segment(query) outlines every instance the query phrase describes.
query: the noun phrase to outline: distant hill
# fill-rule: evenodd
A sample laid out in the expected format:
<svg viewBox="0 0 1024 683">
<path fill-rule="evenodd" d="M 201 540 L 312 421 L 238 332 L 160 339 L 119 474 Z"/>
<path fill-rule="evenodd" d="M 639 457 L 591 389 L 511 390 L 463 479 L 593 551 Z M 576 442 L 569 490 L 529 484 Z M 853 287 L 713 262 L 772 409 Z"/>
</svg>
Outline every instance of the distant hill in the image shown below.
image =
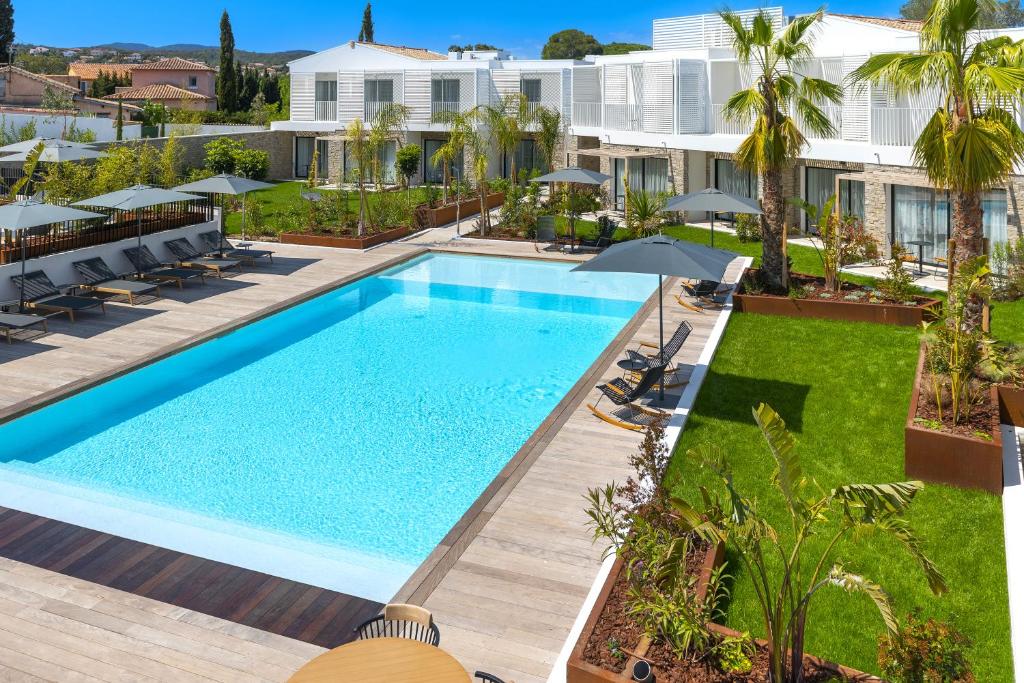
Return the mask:
<svg viewBox="0 0 1024 683">
<path fill-rule="evenodd" d="M 174 44 L 162 46 L 152 46 L 140 43 L 119 42 L 93 46 L 122 52 L 137 52 L 144 55 L 166 55 L 171 54 L 185 58 L 201 60 L 209 64 L 216 64 L 219 60 L 219 47 L 194 44 Z M 236 49 L 235 53 L 236 59 L 244 63 L 261 63 L 269 65 L 282 65 L 291 61 L 314 53 L 308 50 L 297 50 L 273 52 L 259 52 Z"/>
</svg>

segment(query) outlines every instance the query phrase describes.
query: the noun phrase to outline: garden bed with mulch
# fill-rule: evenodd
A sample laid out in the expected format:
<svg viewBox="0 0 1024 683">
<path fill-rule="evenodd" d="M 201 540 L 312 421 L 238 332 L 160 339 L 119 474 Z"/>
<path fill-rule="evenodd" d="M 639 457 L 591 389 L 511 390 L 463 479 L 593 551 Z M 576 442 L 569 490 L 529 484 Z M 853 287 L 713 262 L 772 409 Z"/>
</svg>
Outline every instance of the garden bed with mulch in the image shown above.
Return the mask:
<svg viewBox="0 0 1024 683">
<path fill-rule="evenodd" d="M 285 232 L 280 234 L 280 243 L 287 244 L 352 249 L 364 249 L 391 241 L 400 239 L 412 233 L 411 229 L 407 227 L 397 227 L 362 236 L 340 234 L 335 232 Z"/>
<path fill-rule="evenodd" d="M 438 227 L 452 223 L 461 218 L 466 218 L 480 213 L 481 204 L 479 196 L 470 197 L 459 202 L 453 202 L 440 206 L 431 206 L 427 204 L 423 204 L 417 207 L 414 212 L 417 227 L 422 229 Z M 505 198 L 504 193 L 491 193 L 486 196 L 486 208 L 491 209 L 503 205 Z"/>
<path fill-rule="evenodd" d="M 840 292 L 836 293 L 826 290 L 824 278 L 800 273 L 791 273 L 790 278 L 793 291 L 800 294 L 778 294 L 762 291 L 756 286 L 757 270 L 748 268 L 734 297 L 734 311 L 800 318 L 812 318 L 909 326 L 919 326 L 923 321 L 935 319 L 942 305 L 939 300 L 916 295 L 909 301 L 888 301 L 879 290 L 865 285 L 842 282 Z"/>
</svg>

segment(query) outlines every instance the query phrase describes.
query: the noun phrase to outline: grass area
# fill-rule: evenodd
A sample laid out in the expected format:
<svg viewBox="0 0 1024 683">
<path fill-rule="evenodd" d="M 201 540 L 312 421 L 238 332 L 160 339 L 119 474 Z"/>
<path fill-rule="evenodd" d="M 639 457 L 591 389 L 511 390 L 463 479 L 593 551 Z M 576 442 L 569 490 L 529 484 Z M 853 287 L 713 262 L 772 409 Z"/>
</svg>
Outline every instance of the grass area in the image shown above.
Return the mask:
<svg viewBox="0 0 1024 683">
<path fill-rule="evenodd" d="M 761 259 L 762 247 L 761 242 L 742 242 L 734 235 L 723 231 L 715 230 L 715 247 L 721 249 L 735 252 L 741 255 L 754 257 L 754 267 L 759 267 Z M 793 263 L 793 271 L 807 274 L 822 275 L 823 271 L 821 260 L 815 248 L 799 245 L 789 245 L 788 252 Z M 705 228 L 687 225 L 677 225 L 665 228 L 663 232 L 671 237 L 710 246 L 711 231 Z"/>
<path fill-rule="evenodd" d="M 749 412 L 756 402 L 766 401 L 782 415 L 797 438 L 805 474 L 826 488 L 846 483 L 903 481 L 903 429 L 917 356 L 917 329 L 742 314 L 733 316 L 673 458 L 668 481 L 684 498 L 697 503 L 696 484 L 711 482 L 682 456 L 687 450 L 708 442 L 717 444 L 730 459 L 740 491 L 756 500 L 782 534 L 789 528 L 781 499 L 769 482 L 773 462 Z M 864 574 L 888 589 L 898 615 L 920 607 L 925 615 L 951 620 L 973 640 L 972 663 L 978 681 L 1012 681 L 1012 673 L 1001 503 L 999 497 L 930 484 L 915 500 L 910 518 L 928 553 L 944 573 L 951 591 L 943 597 L 933 597 L 919 569 L 897 543 L 883 536 L 842 544 L 835 556 L 847 569 Z M 885 627 L 869 598 L 825 588 L 816 595 L 808 621 L 807 652 L 870 672 L 876 672 L 876 640 Z M 736 578 L 726 621 L 730 626 L 759 635 L 764 633 L 750 579 L 736 560 L 727 569 Z M 824 540 L 817 538 L 811 547 L 820 548 Z"/>
<path fill-rule="evenodd" d="M 1024 299 L 1011 302 L 993 302 L 991 310 L 991 331 L 994 337 L 1003 341 L 1024 345 Z"/>
</svg>

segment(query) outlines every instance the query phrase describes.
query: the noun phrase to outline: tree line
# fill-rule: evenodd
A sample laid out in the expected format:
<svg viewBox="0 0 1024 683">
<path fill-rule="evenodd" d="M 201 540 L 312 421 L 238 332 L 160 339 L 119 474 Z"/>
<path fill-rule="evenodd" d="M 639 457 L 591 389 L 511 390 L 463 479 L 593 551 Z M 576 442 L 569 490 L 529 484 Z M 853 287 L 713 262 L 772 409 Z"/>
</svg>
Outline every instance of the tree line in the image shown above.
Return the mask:
<svg viewBox="0 0 1024 683">
<path fill-rule="evenodd" d="M 220 58 L 216 89 L 219 110 L 228 114 L 249 111 L 256 106 L 260 107 L 278 104 L 282 101 L 281 82 L 278 74 L 246 67 L 235 59 L 235 42 L 229 15 L 225 9 L 220 20 Z"/>
</svg>

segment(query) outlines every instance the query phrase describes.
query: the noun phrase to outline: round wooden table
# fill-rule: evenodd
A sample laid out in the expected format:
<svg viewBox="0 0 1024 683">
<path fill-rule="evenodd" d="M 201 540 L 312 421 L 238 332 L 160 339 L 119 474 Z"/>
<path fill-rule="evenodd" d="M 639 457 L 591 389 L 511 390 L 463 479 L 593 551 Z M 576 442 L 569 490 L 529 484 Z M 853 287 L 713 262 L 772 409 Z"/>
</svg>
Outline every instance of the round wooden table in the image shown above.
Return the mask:
<svg viewBox="0 0 1024 683">
<path fill-rule="evenodd" d="M 398 681 L 407 681 L 411 683 L 470 683 L 470 676 L 457 660 L 439 648 L 413 640 L 393 638 L 374 638 L 353 642 L 334 649 L 313 659 L 290 678 L 290 683 L 345 683 L 349 682 L 374 683 L 394 683 Z"/>
</svg>

